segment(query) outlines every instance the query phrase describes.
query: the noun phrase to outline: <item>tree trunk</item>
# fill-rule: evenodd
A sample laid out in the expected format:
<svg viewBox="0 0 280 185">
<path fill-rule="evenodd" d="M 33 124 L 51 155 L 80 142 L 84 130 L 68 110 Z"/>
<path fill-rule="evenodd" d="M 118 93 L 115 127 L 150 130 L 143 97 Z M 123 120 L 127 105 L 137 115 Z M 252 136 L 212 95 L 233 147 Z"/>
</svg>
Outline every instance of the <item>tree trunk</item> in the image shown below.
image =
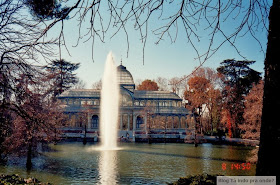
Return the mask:
<svg viewBox="0 0 280 185">
<path fill-rule="evenodd" d="M 26 166 L 27 170 L 31 170 L 32 166 L 32 141 L 31 139 L 28 143 L 28 147 L 27 156 Z"/>
<path fill-rule="evenodd" d="M 279 25 L 280 9 L 280 0 L 274 0 L 272 6 L 270 10 L 269 19 L 269 24 L 268 39 L 266 55 L 265 64 L 265 79 L 263 100 L 262 121 L 261 127 L 260 146 L 258 156 L 258 160 L 257 164 L 256 175 L 269 176 L 279 176 L 279 172 L 280 172 L 278 164 L 279 162 L 279 152 L 277 151 L 280 145 L 279 140 L 279 129 L 280 125 L 279 123 L 280 91 L 280 64 L 279 60 L 280 44 L 280 29 Z"/>
<path fill-rule="evenodd" d="M 86 136 L 87 132 L 87 128 L 85 123 L 84 128 L 84 132 L 85 132 L 83 140 L 83 141 L 84 146 L 87 142 L 87 134 Z"/>
</svg>

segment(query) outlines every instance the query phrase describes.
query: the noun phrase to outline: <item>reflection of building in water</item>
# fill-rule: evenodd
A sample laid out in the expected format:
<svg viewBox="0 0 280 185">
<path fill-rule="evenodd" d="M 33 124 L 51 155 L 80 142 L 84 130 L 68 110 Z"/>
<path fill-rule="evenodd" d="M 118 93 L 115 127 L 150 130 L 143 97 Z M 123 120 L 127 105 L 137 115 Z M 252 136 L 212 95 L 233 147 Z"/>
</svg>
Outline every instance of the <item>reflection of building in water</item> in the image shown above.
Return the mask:
<svg viewBox="0 0 280 185">
<path fill-rule="evenodd" d="M 143 91 L 135 90 L 135 86 L 133 78 L 130 72 L 123 65 L 117 66 L 118 72 L 118 78 L 120 86 L 120 91 L 121 95 L 120 102 L 120 108 L 119 123 L 120 135 L 130 134 L 130 136 L 137 134 L 163 130 L 168 131 L 184 130 L 187 126 L 186 118 L 188 111 L 182 104 L 182 99 L 175 93 L 163 91 Z M 100 114 L 99 110 L 100 104 L 100 90 L 86 89 L 72 89 L 60 94 L 59 99 L 66 104 L 65 112 L 69 118 L 69 127 L 64 129 L 66 130 L 75 132 L 82 131 L 86 125 L 88 133 L 98 131 Z"/>
</svg>

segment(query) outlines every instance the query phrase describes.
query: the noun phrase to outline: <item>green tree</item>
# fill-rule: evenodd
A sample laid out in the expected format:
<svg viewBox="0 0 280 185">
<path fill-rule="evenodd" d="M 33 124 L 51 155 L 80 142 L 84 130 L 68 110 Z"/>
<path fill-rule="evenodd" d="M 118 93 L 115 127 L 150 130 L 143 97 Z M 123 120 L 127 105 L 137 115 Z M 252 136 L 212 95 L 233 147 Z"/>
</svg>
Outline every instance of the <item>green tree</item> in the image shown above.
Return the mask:
<svg viewBox="0 0 280 185">
<path fill-rule="evenodd" d="M 66 90 L 70 89 L 73 86 L 78 83 L 78 79 L 76 75 L 77 74 L 72 73 L 79 68 L 80 64 L 81 63 L 73 63 L 66 61 L 63 59 L 59 60 L 53 60 L 49 65 L 45 66 L 45 68 L 47 71 L 47 79 L 51 81 L 52 90 L 54 94 L 53 95 L 55 99 L 58 95 L 59 95 Z"/>
<path fill-rule="evenodd" d="M 253 61 L 237 61 L 233 59 L 228 59 L 221 62 L 221 66 L 216 69 L 223 76 L 223 80 L 225 87 L 222 92 L 223 100 L 223 109 L 229 114 L 223 114 L 231 120 L 231 126 L 232 132 L 234 137 L 240 137 L 238 126 L 244 122 L 243 116 L 245 107 L 244 102 L 244 98 L 252 87 L 254 83 L 258 83 L 261 78 L 260 73 L 248 67 L 255 62 Z"/>
<path fill-rule="evenodd" d="M 61 2 L 56 0 L 25 0 L 24 2 L 29 8 L 32 15 L 37 18 L 41 20 L 48 20 L 56 18 L 61 18 L 65 16 L 66 19 L 66 15 L 69 10 L 69 9 L 67 6 L 63 7 L 61 6 Z"/>
</svg>

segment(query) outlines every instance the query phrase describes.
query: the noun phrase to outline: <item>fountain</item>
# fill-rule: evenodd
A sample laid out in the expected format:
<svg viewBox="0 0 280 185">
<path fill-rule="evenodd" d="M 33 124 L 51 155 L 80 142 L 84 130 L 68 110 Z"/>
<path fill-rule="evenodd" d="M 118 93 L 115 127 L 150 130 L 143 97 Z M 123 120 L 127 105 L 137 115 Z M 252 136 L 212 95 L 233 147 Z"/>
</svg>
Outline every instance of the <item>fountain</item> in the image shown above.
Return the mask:
<svg viewBox="0 0 280 185">
<path fill-rule="evenodd" d="M 117 69 L 114 62 L 112 52 L 110 52 L 107 56 L 104 72 L 102 80 L 101 101 L 100 111 L 101 117 L 101 126 L 100 130 L 101 134 L 101 145 L 100 149 L 103 150 L 116 150 L 117 148 L 118 119 L 119 111 L 119 93 L 120 95 L 119 85 L 117 79 Z"/>
</svg>

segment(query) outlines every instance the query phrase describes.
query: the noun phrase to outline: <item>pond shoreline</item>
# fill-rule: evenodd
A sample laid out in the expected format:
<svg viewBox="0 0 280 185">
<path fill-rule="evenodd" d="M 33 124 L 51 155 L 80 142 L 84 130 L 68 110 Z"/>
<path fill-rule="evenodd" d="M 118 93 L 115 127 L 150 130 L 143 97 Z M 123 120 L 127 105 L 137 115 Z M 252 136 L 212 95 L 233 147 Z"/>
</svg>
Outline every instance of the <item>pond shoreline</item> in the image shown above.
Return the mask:
<svg viewBox="0 0 280 185">
<path fill-rule="evenodd" d="M 241 146 L 249 146 L 256 147 L 260 144 L 258 140 L 254 140 L 237 138 L 231 138 L 223 137 L 220 141 L 217 137 L 213 136 L 200 136 L 198 139 L 198 144 L 206 143 L 210 143 L 214 145 L 222 145 Z M 146 143 L 151 143 L 149 144 L 156 143 L 179 143 L 194 144 L 194 139 L 187 140 L 179 137 L 173 137 L 175 138 L 170 137 L 166 138 L 158 137 L 142 137 L 140 138 L 135 138 L 135 142 L 131 139 L 125 139 L 118 142 L 127 142 Z M 59 142 L 84 142 L 84 138 L 64 138 Z M 86 141 L 91 143 L 98 142 L 100 142 L 97 140 L 92 139 L 94 138 L 86 138 Z"/>
</svg>

